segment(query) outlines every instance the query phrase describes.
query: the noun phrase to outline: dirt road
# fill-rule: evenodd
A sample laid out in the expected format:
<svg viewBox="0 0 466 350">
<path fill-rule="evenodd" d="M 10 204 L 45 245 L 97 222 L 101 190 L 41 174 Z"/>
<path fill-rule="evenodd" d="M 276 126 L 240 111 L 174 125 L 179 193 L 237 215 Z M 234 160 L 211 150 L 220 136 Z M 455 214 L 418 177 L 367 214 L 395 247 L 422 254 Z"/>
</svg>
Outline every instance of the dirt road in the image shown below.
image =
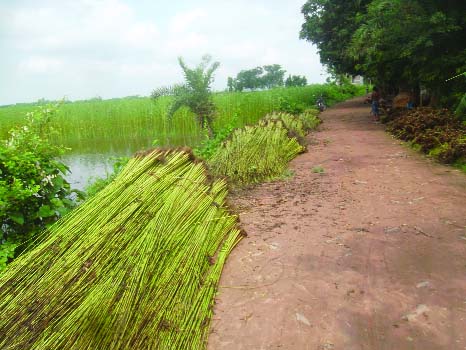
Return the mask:
<svg viewBox="0 0 466 350">
<path fill-rule="evenodd" d="M 320 132 L 309 135 L 309 152 L 298 157 L 290 164 L 295 175 L 287 181 L 265 184 L 236 196 L 234 202 L 241 215 L 242 224 L 249 236 L 234 250 L 227 263 L 220 285 L 209 344 L 211 350 L 299 349 L 338 350 L 466 349 L 466 176 L 451 168 L 436 164 L 404 146 L 383 131 L 383 127 L 370 122 L 369 107 L 357 99 L 338 105 L 322 114 L 324 121 Z M 311 169 L 320 165 L 324 170 L 323 174 L 314 173 Z"/>
</svg>

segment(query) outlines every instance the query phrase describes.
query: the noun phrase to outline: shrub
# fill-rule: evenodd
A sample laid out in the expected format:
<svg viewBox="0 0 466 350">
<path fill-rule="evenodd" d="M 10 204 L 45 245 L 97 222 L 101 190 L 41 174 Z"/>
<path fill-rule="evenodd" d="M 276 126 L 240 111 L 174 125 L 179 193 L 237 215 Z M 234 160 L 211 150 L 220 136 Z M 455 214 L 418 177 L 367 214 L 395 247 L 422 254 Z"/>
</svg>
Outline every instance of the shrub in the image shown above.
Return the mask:
<svg viewBox="0 0 466 350">
<path fill-rule="evenodd" d="M 28 113 L 26 124 L 10 131 L 8 139 L 0 142 L 0 219 L 1 223 L 0 250 L 0 270 L 5 268 L 7 262 L 20 252 L 26 248 L 30 241 L 36 237 L 39 232 L 65 214 L 75 206 L 75 202 L 71 199 L 72 191 L 69 184 L 64 177 L 68 170 L 67 166 L 56 158 L 65 152 L 66 148 L 53 145 L 49 140 L 51 132 L 50 122 L 56 111 L 56 107 L 52 106 L 40 107 L 33 112 Z"/>
<path fill-rule="evenodd" d="M 302 113 L 305 109 L 305 107 L 303 104 L 291 101 L 291 99 L 287 97 L 279 97 L 279 104 L 278 111 L 284 112 L 292 114 L 298 114 Z"/>
</svg>

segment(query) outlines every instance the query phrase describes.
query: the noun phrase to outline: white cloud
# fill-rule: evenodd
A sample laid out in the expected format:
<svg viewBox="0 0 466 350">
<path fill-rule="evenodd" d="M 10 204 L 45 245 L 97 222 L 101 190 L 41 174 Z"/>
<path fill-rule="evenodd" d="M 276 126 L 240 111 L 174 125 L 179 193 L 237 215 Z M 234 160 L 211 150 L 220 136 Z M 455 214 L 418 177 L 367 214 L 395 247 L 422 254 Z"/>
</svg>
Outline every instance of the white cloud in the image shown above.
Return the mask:
<svg viewBox="0 0 466 350">
<path fill-rule="evenodd" d="M 190 29 L 201 21 L 206 20 L 207 16 L 207 12 L 201 9 L 197 8 L 189 11 L 176 14 L 170 21 L 170 31 L 177 33 L 182 33 Z"/>
<path fill-rule="evenodd" d="M 26 58 L 18 63 L 18 69 L 21 74 L 26 74 L 30 73 L 35 74 L 40 73 L 38 74 L 47 73 L 55 73 L 61 71 L 63 67 L 63 63 L 61 60 L 53 58 L 36 56 Z"/>
</svg>

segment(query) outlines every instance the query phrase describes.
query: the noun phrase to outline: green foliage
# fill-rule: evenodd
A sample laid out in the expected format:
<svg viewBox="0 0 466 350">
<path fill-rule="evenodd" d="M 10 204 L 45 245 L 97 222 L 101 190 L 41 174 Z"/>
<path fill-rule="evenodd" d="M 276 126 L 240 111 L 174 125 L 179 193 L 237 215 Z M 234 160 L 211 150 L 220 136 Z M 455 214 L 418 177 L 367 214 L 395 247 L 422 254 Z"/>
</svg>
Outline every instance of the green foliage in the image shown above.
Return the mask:
<svg viewBox="0 0 466 350">
<path fill-rule="evenodd" d="M 418 91 L 421 86 L 427 88 L 436 99 L 441 101 L 440 97 L 453 95 L 466 90 L 466 78 L 450 79 L 453 75 L 466 71 L 466 50 L 464 46 L 466 39 L 466 1 L 408 0 L 368 0 L 354 1 L 332 0 L 308 0 L 302 9 L 305 19 L 300 36 L 315 43 L 318 47 L 322 62 L 326 64 L 337 74 L 361 74 L 387 91 L 396 91 L 400 88 Z M 458 103 L 451 99 L 446 99 L 446 104 Z"/>
<path fill-rule="evenodd" d="M 235 79 L 228 77 L 228 85 L 229 91 L 241 91 L 245 90 L 268 89 L 284 86 L 284 76 L 286 72 L 279 64 L 275 64 L 271 65 L 266 65 L 247 70 L 243 70 L 238 73 Z"/>
<path fill-rule="evenodd" d="M 198 157 L 202 159 L 207 160 L 211 158 L 215 154 L 217 150 L 221 145 L 230 135 L 235 128 L 238 120 L 237 115 L 234 115 L 233 119 L 226 125 L 219 130 L 215 132 L 215 136 L 212 138 L 208 138 L 201 142 L 200 146 L 194 149 L 194 154 Z"/>
<path fill-rule="evenodd" d="M 0 336 L 0 349 L 65 349 L 70 350 L 93 349 L 205 349 L 217 286 L 227 256 L 243 235 L 237 227 L 237 217 L 229 212 L 224 204 L 227 192 L 225 181 L 209 181 L 204 164 L 193 161 L 192 154 L 178 151 L 155 151 L 133 157 L 112 183 L 50 228 L 48 236 L 31 251 L 19 257 L 0 277 L 0 334 L 13 336 Z"/>
<path fill-rule="evenodd" d="M 210 63 L 212 58 L 208 55 L 204 55 L 202 59 L 201 63 L 194 69 L 188 67 L 180 56 L 178 59 L 184 74 L 185 84 L 181 84 L 170 87 L 163 87 L 153 91 L 151 97 L 156 100 L 163 96 L 174 96 L 167 115 L 171 118 L 177 110 L 183 107 L 188 107 L 194 113 L 201 128 L 207 128 L 211 137 L 213 136 L 213 127 L 212 125 L 215 112 L 215 106 L 213 102 L 210 85 L 213 81 L 213 74 L 220 64 L 219 62 Z"/>
<path fill-rule="evenodd" d="M 307 80 L 305 76 L 293 75 L 289 75 L 287 79 L 285 81 L 285 86 L 288 87 L 293 87 L 306 86 L 307 84 Z"/>
<path fill-rule="evenodd" d="M 276 87 L 280 87 L 284 85 L 284 76 L 286 72 L 286 70 L 282 69 L 281 65 L 277 64 L 272 64 L 274 65 L 267 65 L 263 66 L 264 71 L 264 75 L 262 77 L 262 84 L 265 88 L 270 89 Z"/>
<path fill-rule="evenodd" d="M 279 97 L 279 102 L 278 111 L 284 112 L 292 114 L 298 114 L 302 113 L 305 109 L 305 108 L 304 104 L 291 101 L 291 99 L 289 98 L 283 97 Z"/>
<path fill-rule="evenodd" d="M 65 214 L 76 205 L 71 198 L 73 192 L 64 177 L 68 171 L 66 165 L 57 159 L 66 149 L 50 143 L 49 138 L 52 131 L 50 126 L 51 120 L 56 112 L 56 106 L 38 107 L 36 111 L 28 113 L 26 124 L 10 131 L 8 139 L 0 142 L 0 217 L 1 225 L 0 248 L 0 269 L 5 266 L 6 260 L 12 258 L 16 247 L 25 242 L 35 238 L 39 232 Z M 23 245 L 20 249 L 16 249 L 16 253 L 24 250 L 27 245 Z"/>
<path fill-rule="evenodd" d="M 302 26 L 300 34 L 300 38 L 314 43 L 317 47 L 319 51 L 321 62 L 330 68 L 330 69 L 339 73 L 347 73 L 355 75 L 363 72 L 356 68 L 357 61 L 345 50 L 345 45 L 351 41 L 353 33 L 357 30 L 358 26 L 357 18 L 365 13 L 366 6 L 372 1 L 368 0 L 349 1 L 345 0 L 309 0 L 302 6 L 302 11 L 305 21 Z"/>
</svg>

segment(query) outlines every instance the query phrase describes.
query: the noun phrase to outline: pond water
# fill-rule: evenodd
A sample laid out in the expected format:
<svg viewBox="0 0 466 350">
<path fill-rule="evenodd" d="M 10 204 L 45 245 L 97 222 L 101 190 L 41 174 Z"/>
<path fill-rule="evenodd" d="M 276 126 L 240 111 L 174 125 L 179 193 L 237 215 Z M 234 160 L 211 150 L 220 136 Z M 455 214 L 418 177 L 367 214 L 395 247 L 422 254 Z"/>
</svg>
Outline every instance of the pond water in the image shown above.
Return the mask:
<svg viewBox="0 0 466 350">
<path fill-rule="evenodd" d="M 153 148 L 153 139 L 145 138 L 143 139 L 131 138 L 117 140 L 113 139 L 110 143 L 100 139 L 99 142 L 88 142 L 84 148 L 82 145 L 70 145 L 72 151 L 62 157 L 63 162 L 69 167 L 70 171 L 66 178 L 73 189 L 83 190 L 97 178 L 105 177 L 113 172 L 113 165 L 119 157 L 130 157 L 138 151 Z M 201 139 L 200 135 L 175 135 L 162 138 L 156 138 L 156 145 L 165 147 L 168 146 L 182 146 L 186 145 L 193 146 L 198 145 Z"/>
</svg>

